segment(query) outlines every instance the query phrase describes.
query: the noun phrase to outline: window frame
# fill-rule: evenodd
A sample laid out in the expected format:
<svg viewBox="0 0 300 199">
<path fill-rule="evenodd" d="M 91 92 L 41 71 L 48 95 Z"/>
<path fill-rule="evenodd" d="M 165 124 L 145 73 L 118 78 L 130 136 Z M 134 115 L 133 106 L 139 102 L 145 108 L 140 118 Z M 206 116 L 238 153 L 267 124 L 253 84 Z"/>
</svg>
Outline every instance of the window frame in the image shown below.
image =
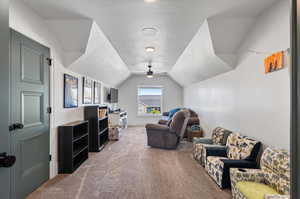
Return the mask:
<svg viewBox="0 0 300 199">
<path fill-rule="evenodd" d="M 140 117 L 161 117 L 163 114 L 163 103 L 164 87 L 161 85 L 138 85 L 136 91 L 136 108 L 137 116 Z M 160 105 L 161 113 L 159 114 L 149 114 L 143 113 L 145 114 L 139 113 L 139 89 L 141 88 L 160 88 L 162 92 L 160 101 L 161 107 Z"/>
</svg>

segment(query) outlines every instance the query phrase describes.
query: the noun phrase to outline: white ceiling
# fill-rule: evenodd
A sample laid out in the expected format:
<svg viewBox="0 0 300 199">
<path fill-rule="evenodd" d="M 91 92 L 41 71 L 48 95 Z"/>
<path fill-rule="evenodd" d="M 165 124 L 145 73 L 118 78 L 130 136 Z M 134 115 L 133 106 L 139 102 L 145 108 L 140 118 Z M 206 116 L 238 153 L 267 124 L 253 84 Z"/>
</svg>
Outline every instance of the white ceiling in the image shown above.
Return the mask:
<svg viewBox="0 0 300 199">
<path fill-rule="evenodd" d="M 82 20 L 87 19 L 96 23 L 124 62 L 128 68 L 130 72 L 138 73 L 146 70 L 146 63 L 151 60 L 154 72 L 170 72 L 174 79 L 182 70 L 178 70 L 178 59 L 196 34 L 207 19 L 211 35 L 212 44 L 215 52 L 221 60 L 230 65 L 234 63 L 234 55 L 237 48 L 247 32 L 247 28 L 252 24 L 254 18 L 258 15 L 267 7 L 279 0 L 187 0 L 158 0 L 154 3 L 145 3 L 144 0 L 90 0 L 86 1 L 80 0 L 22 0 L 48 21 L 67 20 Z M 154 27 L 158 29 L 158 33 L 154 36 L 144 36 L 141 30 L 147 27 Z M 154 46 L 157 50 L 153 53 L 146 53 L 144 49 L 147 46 Z M 225 28 L 231 36 L 233 33 L 235 36 L 223 41 Z M 225 24 L 241 24 L 232 30 L 228 29 Z M 189 79 L 201 80 L 200 76 L 207 76 L 202 74 L 199 70 L 199 77 L 194 75 Z M 191 63 L 190 57 L 186 55 L 186 59 L 180 61 Z M 68 36 L 62 33 L 58 33 L 62 39 Z M 200 62 L 192 64 L 196 67 L 205 67 L 199 66 Z M 241 18 L 245 24 L 235 21 Z M 191 82 L 184 81 L 179 83 L 184 85 Z M 83 45 L 79 43 L 74 49 Z M 184 70 L 188 70 L 186 63 Z M 205 41 L 210 38 L 201 38 Z M 71 49 L 66 49 L 70 51 L 78 51 Z M 202 44 L 198 43 L 200 49 Z M 59 27 L 56 23 L 55 27 Z M 235 67 L 230 66 L 231 69 Z"/>
</svg>

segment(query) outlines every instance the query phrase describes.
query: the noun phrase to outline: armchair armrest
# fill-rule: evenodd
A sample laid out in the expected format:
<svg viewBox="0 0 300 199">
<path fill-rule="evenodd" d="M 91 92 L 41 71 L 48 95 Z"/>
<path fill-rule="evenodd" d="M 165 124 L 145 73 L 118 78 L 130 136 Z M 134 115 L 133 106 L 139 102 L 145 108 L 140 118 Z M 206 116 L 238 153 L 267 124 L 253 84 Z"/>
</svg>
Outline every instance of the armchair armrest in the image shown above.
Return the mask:
<svg viewBox="0 0 300 199">
<path fill-rule="evenodd" d="M 155 124 L 146 124 L 146 128 L 147 130 L 156 131 L 164 131 L 169 132 L 169 127 L 167 125 Z"/>
<path fill-rule="evenodd" d="M 225 159 L 220 160 L 224 162 L 224 169 L 225 167 L 232 168 L 251 168 L 256 169 L 257 167 L 257 163 L 255 161 L 243 160 L 237 160 Z"/>
<path fill-rule="evenodd" d="M 277 195 L 279 194 L 276 195 L 266 194 L 264 198 L 265 199 L 290 199 L 290 196 L 288 195 Z"/>
<path fill-rule="evenodd" d="M 227 147 L 225 146 L 209 146 L 205 147 L 205 153 L 206 157 L 211 156 L 227 157 Z"/>
<path fill-rule="evenodd" d="M 243 181 L 250 181 L 254 182 L 263 183 L 265 178 L 264 179 L 264 174 L 262 170 L 258 169 L 244 169 L 234 168 L 230 168 L 230 176 L 232 187 L 233 189 L 237 183 Z"/>
<path fill-rule="evenodd" d="M 211 138 L 194 138 L 193 141 L 194 144 L 198 143 L 207 144 L 213 144 L 213 142 Z"/>
</svg>

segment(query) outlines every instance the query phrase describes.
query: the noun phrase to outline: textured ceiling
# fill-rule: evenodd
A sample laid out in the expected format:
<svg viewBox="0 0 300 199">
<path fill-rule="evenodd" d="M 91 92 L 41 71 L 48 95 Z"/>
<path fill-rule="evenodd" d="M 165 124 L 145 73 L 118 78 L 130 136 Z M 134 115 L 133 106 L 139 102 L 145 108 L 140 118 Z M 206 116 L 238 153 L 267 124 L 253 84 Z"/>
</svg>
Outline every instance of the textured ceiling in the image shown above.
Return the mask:
<svg viewBox="0 0 300 199">
<path fill-rule="evenodd" d="M 137 73 L 145 71 L 147 62 L 152 61 L 154 72 L 168 72 L 174 77 L 179 76 L 179 72 L 186 71 L 190 69 L 188 64 L 180 65 L 178 63 L 185 62 L 193 65 L 200 70 L 189 78 L 195 81 L 203 79 L 202 76 L 207 78 L 206 71 L 201 72 L 205 67 L 202 62 L 194 62 L 190 56 L 181 56 L 184 51 L 189 51 L 186 48 L 205 23 L 211 32 L 210 34 L 202 34 L 207 37 L 200 40 L 206 43 L 211 39 L 211 45 L 215 48 L 212 52 L 218 55 L 215 60 L 208 62 L 213 64 L 223 62 L 230 68 L 234 68 L 235 52 L 247 32 L 247 26 L 251 25 L 254 18 L 262 12 L 266 7 L 279 0 L 221 0 L 158 0 L 154 3 L 146 3 L 142 0 L 90 0 L 86 1 L 78 0 L 19 0 L 23 1 L 48 21 L 67 20 L 82 20 L 87 19 L 95 22 L 103 32 L 107 39 L 128 68 L 130 72 Z M 158 31 L 156 35 L 152 36 L 145 36 L 141 30 L 148 27 L 155 27 Z M 66 58 L 67 65 L 71 63 L 74 58 L 79 56 L 80 54 L 72 52 L 72 49 L 68 49 L 70 58 Z M 199 53 L 203 53 L 209 49 L 203 49 L 204 43 L 193 44 L 195 49 L 202 48 Z M 153 53 L 146 53 L 144 49 L 147 46 L 154 46 L 157 50 Z M 183 85 L 192 82 L 184 80 L 177 80 Z M 227 40 L 224 40 L 224 35 L 235 35 Z M 208 74 L 213 74 L 223 72 L 222 69 Z M 205 54 L 199 56 L 205 59 Z M 105 54 L 102 50 L 97 53 Z M 245 24 L 238 22 L 239 20 L 245 22 Z M 88 64 L 90 58 L 85 59 Z M 91 60 L 90 63 L 95 63 L 95 60 Z M 94 56 L 89 56 L 95 58 L 96 52 L 94 52 Z M 232 26 L 234 30 L 227 28 Z M 235 28 L 232 24 L 238 25 Z M 62 32 L 60 36 L 63 40 Z M 180 56 L 182 60 L 177 60 Z M 98 59 L 97 63 L 101 65 Z M 178 68 L 183 67 L 180 71 Z M 221 67 L 216 66 L 217 69 Z"/>
</svg>

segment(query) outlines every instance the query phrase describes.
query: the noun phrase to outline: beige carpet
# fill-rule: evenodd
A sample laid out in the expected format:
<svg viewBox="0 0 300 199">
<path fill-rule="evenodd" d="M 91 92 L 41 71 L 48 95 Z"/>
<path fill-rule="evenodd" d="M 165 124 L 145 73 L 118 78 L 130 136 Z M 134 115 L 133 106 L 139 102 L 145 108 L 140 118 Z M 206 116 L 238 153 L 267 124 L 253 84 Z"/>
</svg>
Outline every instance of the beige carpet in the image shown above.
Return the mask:
<svg viewBox="0 0 300 199">
<path fill-rule="evenodd" d="M 191 158 L 191 143 L 182 143 L 178 150 L 174 151 L 155 149 L 151 148 L 146 145 L 146 134 L 144 128 L 140 127 L 133 127 L 127 129 L 119 141 L 109 143 L 102 152 L 90 154 L 90 158 L 72 175 L 60 175 L 48 182 L 27 198 L 32 199 L 227 199 L 231 198 L 230 192 L 220 190 L 214 182 L 209 177 L 201 166 L 196 161 Z"/>
</svg>

